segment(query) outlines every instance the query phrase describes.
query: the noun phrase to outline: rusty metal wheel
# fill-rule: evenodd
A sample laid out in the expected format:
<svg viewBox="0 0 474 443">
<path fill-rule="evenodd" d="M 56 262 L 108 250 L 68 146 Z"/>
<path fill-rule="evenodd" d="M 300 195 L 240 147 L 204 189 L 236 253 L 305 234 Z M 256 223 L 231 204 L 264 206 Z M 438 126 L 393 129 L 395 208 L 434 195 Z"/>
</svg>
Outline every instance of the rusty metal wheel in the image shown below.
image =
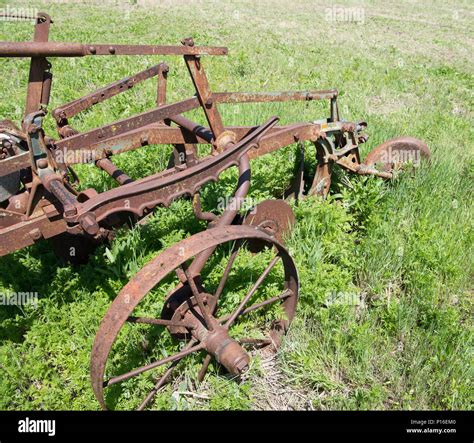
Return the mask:
<svg viewBox="0 0 474 443">
<path fill-rule="evenodd" d="M 407 136 L 403 136 L 388 140 L 375 148 L 369 153 L 364 162 L 367 166 L 374 167 L 379 170 L 389 172 L 399 169 L 405 163 L 413 162 L 416 166 L 424 159 L 428 159 L 431 154 L 427 145 L 422 141 L 413 137 Z"/>
<path fill-rule="evenodd" d="M 294 316 L 298 297 L 298 277 L 295 265 L 287 250 L 273 237 L 258 227 L 238 225 L 212 228 L 183 240 L 161 253 L 141 269 L 120 292 L 106 313 L 97 332 L 91 356 L 91 379 L 94 392 L 103 410 L 109 404 L 116 408 L 124 384 L 127 396 L 144 398 L 141 403 L 133 402 L 133 406 L 143 410 L 171 378 L 173 371 L 184 368 L 184 358 L 189 356 L 185 362 L 195 364 L 189 369 L 198 381 L 202 380 L 213 358 L 233 375 L 238 376 L 247 370 L 250 360 L 248 346 L 276 349 Z M 258 254 L 251 253 L 246 247 L 247 243 L 255 240 L 266 243 L 267 247 Z M 124 400 L 130 409 L 132 400 Z M 157 379 L 151 379 L 152 369 Z M 107 401 L 103 393 L 107 388 Z"/>
</svg>

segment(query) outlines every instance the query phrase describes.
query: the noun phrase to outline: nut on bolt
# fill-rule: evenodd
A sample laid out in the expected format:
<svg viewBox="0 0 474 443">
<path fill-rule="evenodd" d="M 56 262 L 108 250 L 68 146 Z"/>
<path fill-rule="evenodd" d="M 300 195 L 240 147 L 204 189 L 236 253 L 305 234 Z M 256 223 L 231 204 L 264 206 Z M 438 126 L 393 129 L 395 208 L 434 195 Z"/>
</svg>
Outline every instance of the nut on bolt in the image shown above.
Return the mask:
<svg viewBox="0 0 474 443">
<path fill-rule="evenodd" d="M 99 231 L 100 229 L 95 217 L 92 213 L 86 213 L 81 217 L 80 222 L 81 227 L 83 228 L 85 232 L 91 235 L 96 235 Z"/>
<path fill-rule="evenodd" d="M 189 37 L 182 39 L 181 42 L 183 45 L 190 46 L 194 46 L 194 41 L 192 37 Z"/>
<path fill-rule="evenodd" d="M 69 205 L 65 205 L 64 208 L 63 212 L 65 217 L 71 217 L 77 214 L 77 210 L 75 206 L 71 204 L 67 204 Z"/>
</svg>

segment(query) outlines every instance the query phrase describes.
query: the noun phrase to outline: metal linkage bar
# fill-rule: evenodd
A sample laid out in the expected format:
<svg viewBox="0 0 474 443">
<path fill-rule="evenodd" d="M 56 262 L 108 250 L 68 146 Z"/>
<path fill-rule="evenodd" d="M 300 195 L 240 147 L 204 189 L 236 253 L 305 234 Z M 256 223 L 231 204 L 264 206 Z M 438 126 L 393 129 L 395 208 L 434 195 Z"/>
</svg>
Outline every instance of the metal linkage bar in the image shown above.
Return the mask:
<svg viewBox="0 0 474 443">
<path fill-rule="evenodd" d="M 217 140 L 220 135 L 224 132 L 224 127 L 221 116 L 213 99 L 213 96 L 203 67 L 198 56 L 194 55 L 185 55 L 184 59 L 196 90 L 197 95 L 210 127 L 214 135 L 214 140 Z M 191 37 L 183 40 L 184 47 L 193 48 L 194 43 Z"/>
<path fill-rule="evenodd" d="M 161 121 L 174 115 L 189 111 L 199 107 L 199 103 L 198 98 L 194 97 L 185 100 L 167 105 L 160 106 L 153 109 L 96 129 L 61 140 L 55 143 L 56 149 L 87 149 L 93 144 L 105 141 L 109 138 L 137 129 L 142 128 L 147 125 Z M 148 144 L 147 140 L 143 140 L 143 144 Z"/>
<path fill-rule="evenodd" d="M 47 104 L 49 101 L 49 95 L 51 84 L 51 75 L 48 71 L 50 66 L 44 54 L 32 54 L 31 59 L 28 84 L 25 112 L 25 116 L 34 112 L 39 111 L 41 104 Z M 47 14 L 41 13 L 36 19 L 34 35 L 35 45 L 43 45 L 48 44 L 49 32 L 51 22 L 51 18 Z M 5 42 L 0 45 L 10 45 L 11 43 Z"/>
<path fill-rule="evenodd" d="M 98 103 L 102 102 L 114 96 L 130 89 L 136 84 L 159 74 L 160 66 L 165 64 L 158 64 L 129 77 L 124 78 L 99 89 L 78 99 L 74 100 L 55 109 L 52 112 L 53 117 L 58 121 L 70 118 Z"/>
<path fill-rule="evenodd" d="M 103 158 L 95 162 L 97 166 L 108 174 L 117 181 L 120 185 L 124 185 L 133 182 L 133 179 L 126 174 L 107 158 Z"/>
</svg>

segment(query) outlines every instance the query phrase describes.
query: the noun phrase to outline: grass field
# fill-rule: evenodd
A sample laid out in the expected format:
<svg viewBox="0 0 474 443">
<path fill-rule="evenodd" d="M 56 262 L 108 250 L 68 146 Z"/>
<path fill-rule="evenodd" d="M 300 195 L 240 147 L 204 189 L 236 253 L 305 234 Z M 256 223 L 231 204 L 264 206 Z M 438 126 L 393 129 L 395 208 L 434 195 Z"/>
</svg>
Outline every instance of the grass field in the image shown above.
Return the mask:
<svg viewBox="0 0 474 443">
<path fill-rule="evenodd" d="M 96 2 L 9 3 L 8 7 L 37 7 L 53 16 L 52 41 L 176 44 L 184 37 L 192 35 L 197 44 L 229 46 L 229 57 L 202 58 L 214 91 L 270 91 L 338 88 L 341 115 L 349 121 L 367 120 L 370 139 L 362 148 L 363 156 L 386 138 L 408 134 L 426 140 L 433 154 L 430 163 L 389 183 L 337 173 L 328 200 L 307 199 L 295 207 L 298 223 L 287 243 L 299 269 L 301 292 L 297 315 L 278 355 L 273 360 L 257 356 L 249 374 L 239 384 L 213 367 L 198 390 L 189 380 L 200 366 L 191 359 L 171 386 L 155 397 L 153 409 L 473 409 L 473 226 L 474 168 L 473 93 L 474 9 L 471 1 L 349 1 L 335 5 L 359 13 L 340 20 L 332 4 L 316 0 L 290 2 L 249 1 L 200 1 L 128 2 Z M 89 382 L 89 356 L 98 324 L 120 288 L 150 259 L 171 244 L 205 228 L 193 218 L 190 202 L 183 200 L 158 210 L 147 227 L 121 231 L 110 248 L 100 247 L 87 265 L 74 268 L 60 263 L 45 242 L 0 259 L 0 292 L 38 292 L 38 306 L 0 306 L 0 409 L 99 409 Z M 161 58 L 90 58 L 55 60 L 51 109 L 102 85 L 151 66 Z M 225 124 L 259 124 L 272 115 L 279 115 L 282 123 L 327 118 L 327 104 L 301 103 L 221 106 Z M 79 131 L 152 108 L 155 87 L 153 80 L 92 109 L 72 121 Z M 292 173 L 294 145 L 253 162 L 251 197 L 258 200 L 282 195 Z M 28 60 L 2 59 L 0 117 L 21 121 L 27 81 Z M 135 178 L 165 167 L 168 153 L 154 147 L 121 156 L 117 163 Z M 169 83 L 170 101 L 193 93 L 182 59 L 163 57 L 170 66 Z M 214 209 L 217 196 L 229 194 L 235 185 L 235 170 L 205 191 L 205 209 Z M 32 24 L 0 21 L 0 40 L 30 40 Z M 86 165 L 79 170 L 83 187 L 109 188 L 112 182 Z M 117 400 L 121 408 L 130 408 L 137 393 L 145 392 L 146 384 L 124 388 Z M 46 128 L 53 135 L 53 123 L 50 117 Z M 204 123 L 200 113 L 192 117 Z"/>
</svg>

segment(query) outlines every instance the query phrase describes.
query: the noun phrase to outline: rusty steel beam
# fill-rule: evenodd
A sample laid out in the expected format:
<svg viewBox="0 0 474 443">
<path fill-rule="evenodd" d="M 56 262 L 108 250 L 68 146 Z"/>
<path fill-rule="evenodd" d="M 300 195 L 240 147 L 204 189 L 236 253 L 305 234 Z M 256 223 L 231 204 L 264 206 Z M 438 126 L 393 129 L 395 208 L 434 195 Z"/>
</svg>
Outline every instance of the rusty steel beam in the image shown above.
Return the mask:
<svg viewBox="0 0 474 443">
<path fill-rule="evenodd" d="M 40 240 L 53 237 L 59 235 L 67 230 L 67 225 L 65 221 L 55 209 L 53 205 L 48 206 L 52 209 L 47 211 L 45 207 L 43 211 L 48 213 L 48 215 L 41 215 L 12 225 L 0 230 L 0 256 L 6 255 L 23 248 L 31 245 Z"/>
<path fill-rule="evenodd" d="M 130 89 L 136 84 L 159 74 L 160 64 L 159 64 L 138 73 L 132 76 L 124 78 L 99 89 L 87 95 L 60 106 L 52 111 L 53 117 L 57 120 L 67 119 L 72 117 L 96 104 L 104 101 L 114 96 Z"/>
<path fill-rule="evenodd" d="M 155 45 L 121 45 L 66 43 L 60 42 L 44 42 L 37 41 L 33 42 L 0 42 L 0 57 L 78 57 L 100 55 L 204 55 L 227 55 L 229 50 L 225 47 L 203 46 L 179 46 L 169 45 L 165 46 Z"/>
<path fill-rule="evenodd" d="M 212 96 L 216 103 L 245 103 L 268 102 L 304 101 L 321 100 L 332 99 L 338 95 L 338 92 L 335 88 L 330 90 L 310 91 L 271 92 L 221 92 L 213 93 Z"/>
<path fill-rule="evenodd" d="M 5 176 L 13 172 L 26 168 L 30 167 L 30 155 L 28 151 L 24 153 L 10 157 L 0 161 L 0 177 Z"/>
<path fill-rule="evenodd" d="M 275 151 L 285 146 L 287 146 L 297 142 L 309 140 L 315 142 L 320 135 L 321 131 L 320 125 L 314 124 L 302 124 L 300 125 L 295 125 L 287 127 L 278 127 L 271 133 L 269 133 L 262 137 L 257 147 L 249 152 L 250 159 L 253 159 Z"/>
<path fill-rule="evenodd" d="M 214 141 L 224 132 L 224 127 L 221 116 L 213 99 L 213 96 L 202 64 L 198 56 L 194 55 L 185 55 L 184 58 L 185 62 L 194 85 L 202 108 L 204 112 L 210 128 L 214 135 Z M 183 47 L 190 48 L 194 48 L 194 42 L 191 37 L 183 40 Z"/>
<path fill-rule="evenodd" d="M 195 109 L 199 107 L 199 103 L 198 98 L 194 97 L 182 101 L 158 107 L 153 109 L 116 122 L 114 123 L 66 138 L 55 143 L 56 149 L 87 149 L 92 145 L 101 141 L 127 132 L 165 119 L 175 115 Z"/>
<path fill-rule="evenodd" d="M 199 138 L 204 140 L 209 143 L 213 142 L 214 137 L 212 131 L 208 128 L 202 126 L 188 119 L 181 115 L 177 115 L 170 118 L 171 121 L 195 135 L 197 139 Z"/>
<path fill-rule="evenodd" d="M 117 181 L 120 185 L 124 185 L 133 182 L 134 180 L 126 174 L 107 158 L 97 160 L 96 165 L 108 174 Z"/>
<path fill-rule="evenodd" d="M 156 105 L 159 106 L 166 104 L 167 81 L 167 77 L 169 70 L 169 66 L 164 63 L 160 63 L 158 66 L 158 71 L 157 92 Z"/>
<path fill-rule="evenodd" d="M 84 143 L 75 143 L 71 144 L 65 143 L 73 137 L 55 142 L 55 152 L 62 151 L 67 164 L 73 164 L 88 162 L 92 159 L 98 160 L 109 155 L 115 155 L 148 145 L 169 144 L 173 145 L 184 144 L 209 144 L 213 133 L 207 128 L 199 125 L 181 116 L 174 116 L 170 119 L 181 125 L 181 128 L 171 127 L 157 123 L 150 124 L 92 144 Z M 258 147 L 252 149 L 249 153 L 250 158 L 255 158 L 297 141 L 312 140 L 320 129 L 319 125 L 309 123 L 293 125 L 271 127 L 266 136 L 262 138 Z M 19 155 L 0 161 L 0 178 L 10 173 L 30 166 L 29 153 L 24 153 Z M 231 126 L 224 129 L 231 131 L 236 135 L 236 139 L 240 140 L 257 128 L 253 126 Z M 80 151 L 82 155 L 70 155 L 76 151 Z"/>
<path fill-rule="evenodd" d="M 81 156 L 86 163 L 92 158 L 99 159 L 111 155 L 116 155 L 148 145 L 156 145 L 169 144 L 173 145 L 188 144 L 209 144 L 213 136 L 209 128 L 201 126 L 181 116 L 174 116 L 169 119 L 177 122 L 181 127 L 170 127 L 163 124 L 157 123 L 138 128 L 90 145 L 65 147 L 62 143 L 70 139 L 62 140 L 56 143 L 56 152 L 63 149 L 63 158 L 71 157 L 67 164 L 82 163 Z M 291 144 L 297 141 L 313 140 L 315 134 L 319 134 L 320 125 L 309 123 L 303 124 L 271 127 L 266 136 L 262 138 L 258 147 L 252 149 L 249 153 L 250 158 L 255 158 L 273 151 L 285 145 L 281 143 Z M 233 132 L 236 136 L 236 140 L 240 140 L 255 130 L 256 126 L 231 126 L 224 129 Z M 73 153 L 80 150 L 83 156 L 67 155 Z M 274 133 L 278 133 L 277 137 L 270 138 Z M 2 163 L 0 161 L 0 172 Z M 278 137 L 282 137 L 279 142 Z"/>
<path fill-rule="evenodd" d="M 42 103 L 47 104 L 49 101 L 49 94 L 51 74 L 47 75 L 49 64 L 44 55 L 39 54 L 35 55 L 33 54 L 31 59 L 28 84 L 27 95 L 25 110 L 25 116 L 39 110 Z M 34 44 L 43 45 L 48 41 L 51 19 L 49 15 L 41 13 L 36 17 L 34 36 Z M 8 45 L 12 43 L 0 43 L 0 45 L 4 44 Z"/>
</svg>

